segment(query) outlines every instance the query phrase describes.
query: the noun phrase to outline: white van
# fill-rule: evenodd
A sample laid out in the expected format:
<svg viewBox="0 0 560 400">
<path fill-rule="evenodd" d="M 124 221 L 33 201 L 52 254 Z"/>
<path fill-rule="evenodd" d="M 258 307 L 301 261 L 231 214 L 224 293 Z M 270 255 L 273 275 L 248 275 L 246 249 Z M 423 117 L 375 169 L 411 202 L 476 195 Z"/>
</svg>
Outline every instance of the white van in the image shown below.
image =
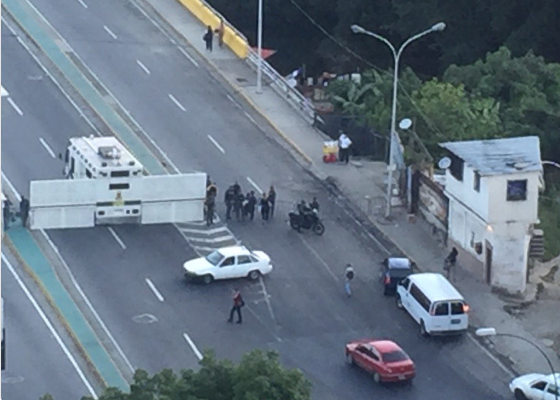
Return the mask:
<svg viewBox="0 0 560 400">
<path fill-rule="evenodd" d="M 432 335 L 453 334 L 462 333 L 468 329 L 468 315 L 469 307 L 462 296 L 457 290 L 443 275 L 436 273 L 419 273 L 410 275 L 398 284 L 396 298 L 397 306 L 407 310 L 420 326 L 421 334 L 425 336 Z"/>
</svg>

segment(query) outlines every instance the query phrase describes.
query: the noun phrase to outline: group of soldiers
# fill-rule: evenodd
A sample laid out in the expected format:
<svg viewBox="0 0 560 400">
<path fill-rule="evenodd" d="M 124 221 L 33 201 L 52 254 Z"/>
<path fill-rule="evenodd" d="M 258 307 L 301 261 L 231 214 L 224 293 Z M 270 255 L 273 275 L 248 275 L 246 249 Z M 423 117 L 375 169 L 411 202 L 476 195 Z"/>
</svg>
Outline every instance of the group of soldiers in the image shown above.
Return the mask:
<svg viewBox="0 0 560 400">
<path fill-rule="evenodd" d="M 10 222 L 14 221 L 14 214 L 11 210 L 12 204 L 9 199 L 5 199 L 2 204 L 3 218 L 3 224 L 5 231 L 10 227 Z M 22 196 L 20 201 L 19 208 L 19 215 L 21 219 L 22 225 L 24 227 L 26 227 L 29 214 L 30 204 L 28 199 Z"/>
<path fill-rule="evenodd" d="M 237 181 L 227 189 L 224 196 L 224 200 L 226 207 L 226 221 L 232 218 L 232 210 L 237 221 L 254 220 L 255 210 L 258 209 L 261 214 L 262 220 L 266 221 L 274 215 L 276 200 L 276 191 L 272 185 L 268 192 L 263 192 L 259 200 L 257 198 L 254 191 L 249 191 L 245 195 Z M 216 198 L 218 190 L 216 184 L 208 178 L 207 183 L 205 210 L 205 218 L 208 226 L 213 224 L 215 217 Z"/>
</svg>

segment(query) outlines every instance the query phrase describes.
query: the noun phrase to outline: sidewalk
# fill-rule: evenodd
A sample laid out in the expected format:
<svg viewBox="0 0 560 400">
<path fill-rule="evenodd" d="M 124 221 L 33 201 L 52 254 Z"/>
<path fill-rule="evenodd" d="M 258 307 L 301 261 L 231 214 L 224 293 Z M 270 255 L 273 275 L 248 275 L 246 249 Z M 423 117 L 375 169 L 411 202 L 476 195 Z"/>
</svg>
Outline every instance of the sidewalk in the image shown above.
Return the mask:
<svg viewBox="0 0 560 400">
<path fill-rule="evenodd" d="M 340 199 L 349 200 L 350 213 L 391 252 L 399 252 L 414 260 L 422 271 L 440 271 L 447 251 L 432 234 L 431 229 L 426 222 L 417 217 L 416 223 L 409 223 L 405 211 L 400 208 L 393 209 L 393 218 L 387 222 L 383 217 L 385 206 L 386 164 L 367 161 L 352 161 L 348 166 L 322 163 L 322 144 L 328 137 L 311 126 L 293 110 L 291 106 L 274 91 L 266 86 L 266 80 L 263 80 L 263 93 L 256 94 L 256 74 L 244 61 L 239 59 L 227 48 L 206 52 L 201 38 L 205 27 L 176 0 L 142 0 L 190 43 L 232 87 L 234 91 L 244 98 L 272 127 L 284 141 L 288 143 L 298 159 Z M 556 370 L 560 370 L 560 356 L 546 346 L 559 338 L 545 336 L 552 332 L 560 333 L 559 313 L 550 313 L 540 324 L 551 325 L 546 334 L 541 332 L 539 337 L 528 331 L 521 322 L 506 311 L 507 307 L 513 307 L 492 293 L 489 286 L 459 267 L 454 278 L 456 285 L 471 306 L 471 323 L 472 327 L 494 327 L 499 332 L 519 335 L 540 345 L 555 365 Z M 497 337 L 480 341 L 508 366 L 520 374 L 532 372 L 550 373 L 541 355 L 522 341 L 507 338 Z"/>
</svg>

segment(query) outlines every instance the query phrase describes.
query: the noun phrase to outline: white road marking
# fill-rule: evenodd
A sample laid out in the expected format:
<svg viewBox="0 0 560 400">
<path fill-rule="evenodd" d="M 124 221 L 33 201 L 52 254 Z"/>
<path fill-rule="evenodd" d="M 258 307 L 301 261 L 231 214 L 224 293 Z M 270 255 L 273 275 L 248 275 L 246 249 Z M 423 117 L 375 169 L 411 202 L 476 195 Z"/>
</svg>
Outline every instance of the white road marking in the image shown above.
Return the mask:
<svg viewBox="0 0 560 400">
<path fill-rule="evenodd" d="M 244 112 L 244 113 L 249 120 L 254 124 L 257 125 L 256 121 L 255 120 L 248 112 Z"/>
<path fill-rule="evenodd" d="M 228 93 L 227 97 L 232 103 L 236 103 L 235 99 L 230 95 Z"/>
<path fill-rule="evenodd" d="M 117 36 L 105 25 L 104 24 L 104 28 L 107 33 L 114 39 L 117 39 Z"/>
<path fill-rule="evenodd" d="M 107 336 L 113 344 L 119 354 L 125 362 L 131 373 L 135 373 L 136 369 L 127 358 L 122 349 L 118 344 L 111 333 L 106 326 L 78 283 L 71 271 L 67 263 L 62 256 L 58 248 L 45 231 L 41 228 L 40 232 L 55 252 L 65 269 L 71 279 L 72 283 L 104 331 Z M 0 174 L 16 198 L 18 202 L 21 200 L 21 196 L 7 177 L 2 170 Z"/>
<path fill-rule="evenodd" d="M 50 147 L 43 138 L 40 137 L 39 140 L 43 146 L 47 151 L 50 155 L 51 157 L 56 159 L 56 156 L 52 149 Z"/>
<path fill-rule="evenodd" d="M 7 26 L 11 33 L 16 37 L 18 41 L 22 46 L 40 67 L 43 71 L 51 80 L 60 91 L 73 106 L 78 113 L 86 122 L 90 126 L 97 136 L 102 136 L 98 129 L 95 126 L 86 116 L 82 110 L 67 93 L 60 84 L 55 78 L 46 68 L 41 62 L 31 51 L 29 47 L 17 34 L 12 27 L 8 24 L 4 18 L 1 18 L 2 22 Z"/>
<path fill-rule="evenodd" d="M 168 94 L 169 98 L 175 103 L 175 105 L 179 108 L 184 112 L 186 111 L 185 107 L 171 94 Z"/>
<path fill-rule="evenodd" d="M 183 47 L 178 46 L 179 51 L 194 65 L 195 65 L 198 69 L 199 65 L 195 59 L 182 48 Z M 172 41 L 173 41 L 173 39 L 169 39 Z"/>
<path fill-rule="evenodd" d="M 184 338 L 190 346 L 193 351 L 198 359 L 201 360 L 203 359 L 203 356 L 187 333 L 184 333 L 183 336 Z"/>
<path fill-rule="evenodd" d="M 4 97 L 9 96 L 9 92 L 2 86 L 1 87 L 1 96 Z"/>
<path fill-rule="evenodd" d="M 334 273 L 329 266 L 321 257 L 307 242 L 301 235 L 297 235 L 302 241 L 307 248 L 311 251 L 327 270 L 336 282 L 340 281 L 339 277 L 335 274 Z"/>
<path fill-rule="evenodd" d="M 117 234 L 112 227 L 109 227 L 107 228 L 111 234 L 115 239 L 123 250 L 127 249 L 126 248 L 126 246 L 122 240 Z"/>
<path fill-rule="evenodd" d="M 272 307 L 270 299 L 271 296 L 268 293 L 266 287 L 262 278 L 262 276 L 259 276 L 259 282 L 261 286 L 263 295 L 269 311 L 271 318 L 276 326 L 278 325 L 277 324 L 275 316 Z"/>
<path fill-rule="evenodd" d="M 228 235 L 229 236 L 223 236 L 215 238 L 205 238 L 191 237 L 190 240 L 191 242 L 200 243 L 204 243 L 211 244 L 229 241 L 233 239 L 233 237 Z"/>
<path fill-rule="evenodd" d="M 90 394 L 94 399 L 98 398 L 96 393 L 92 386 L 81 369 L 73 356 L 41 308 L 9 261 L 2 252 L 1 258 L 13 276 L 24 293 L 40 316 L 43 321 L 70 362 Z"/>
<path fill-rule="evenodd" d="M 257 320 L 258 321 L 264 326 L 275 339 L 276 341 L 281 342 L 282 342 L 282 339 L 277 335 L 269 328 L 267 324 L 266 325 L 259 316 L 252 309 L 249 305 L 246 305 L 246 307 Z"/>
<path fill-rule="evenodd" d="M 164 300 L 163 296 L 160 293 L 150 279 L 146 278 L 145 280 L 148 285 L 156 297 L 160 302 L 163 302 Z"/>
<path fill-rule="evenodd" d="M 225 150 L 224 149 L 212 136 L 208 134 L 207 136 L 210 141 L 218 148 L 218 150 L 224 154 L 225 154 Z"/>
<path fill-rule="evenodd" d="M 247 181 L 259 192 L 257 193 L 261 194 L 265 192 L 249 177 L 247 177 Z"/>
<path fill-rule="evenodd" d="M 223 232 L 227 233 L 227 236 L 231 236 L 231 233 L 226 227 L 222 226 L 223 227 L 219 227 L 211 229 L 203 230 L 199 229 L 183 228 L 179 228 L 180 231 L 187 233 L 189 233 L 209 235 L 217 233 Z"/>
<path fill-rule="evenodd" d="M 19 107 L 16 104 L 11 97 L 8 97 L 7 100 L 9 103 L 20 116 L 24 115 L 23 114 L 23 113 Z"/>
<path fill-rule="evenodd" d="M 150 74 L 151 74 L 150 70 L 139 60 L 136 61 L 139 66 L 145 73 L 149 75 Z"/>
<path fill-rule="evenodd" d="M 88 5 L 82 0 L 77 0 L 83 7 L 87 9 L 88 7 Z"/>
</svg>

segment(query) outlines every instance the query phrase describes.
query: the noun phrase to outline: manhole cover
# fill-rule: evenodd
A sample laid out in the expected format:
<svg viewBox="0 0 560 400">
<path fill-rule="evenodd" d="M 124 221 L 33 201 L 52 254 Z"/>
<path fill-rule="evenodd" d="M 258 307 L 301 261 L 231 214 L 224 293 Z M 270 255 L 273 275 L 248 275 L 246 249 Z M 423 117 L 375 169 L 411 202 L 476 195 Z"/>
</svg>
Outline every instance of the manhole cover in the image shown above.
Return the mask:
<svg viewBox="0 0 560 400">
<path fill-rule="evenodd" d="M 544 338 L 546 339 L 542 339 L 542 343 L 546 346 L 548 347 L 552 347 L 554 345 L 554 341 L 550 339 Z"/>
<path fill-rule="evenodd" d="M 2 384 L 15 384 L 20 383 L 24 381 L 24 378 L 20 376 L 6 376 L 2 375 L 1 380 Z"/>
<path fill-rule="evenodd" d="M 141 314 L 132 318 L 134 322 L 144 324 L 149 324 L 157 322 L 158 320 L 154 315 L 150 314 Z"/>
</svg>

